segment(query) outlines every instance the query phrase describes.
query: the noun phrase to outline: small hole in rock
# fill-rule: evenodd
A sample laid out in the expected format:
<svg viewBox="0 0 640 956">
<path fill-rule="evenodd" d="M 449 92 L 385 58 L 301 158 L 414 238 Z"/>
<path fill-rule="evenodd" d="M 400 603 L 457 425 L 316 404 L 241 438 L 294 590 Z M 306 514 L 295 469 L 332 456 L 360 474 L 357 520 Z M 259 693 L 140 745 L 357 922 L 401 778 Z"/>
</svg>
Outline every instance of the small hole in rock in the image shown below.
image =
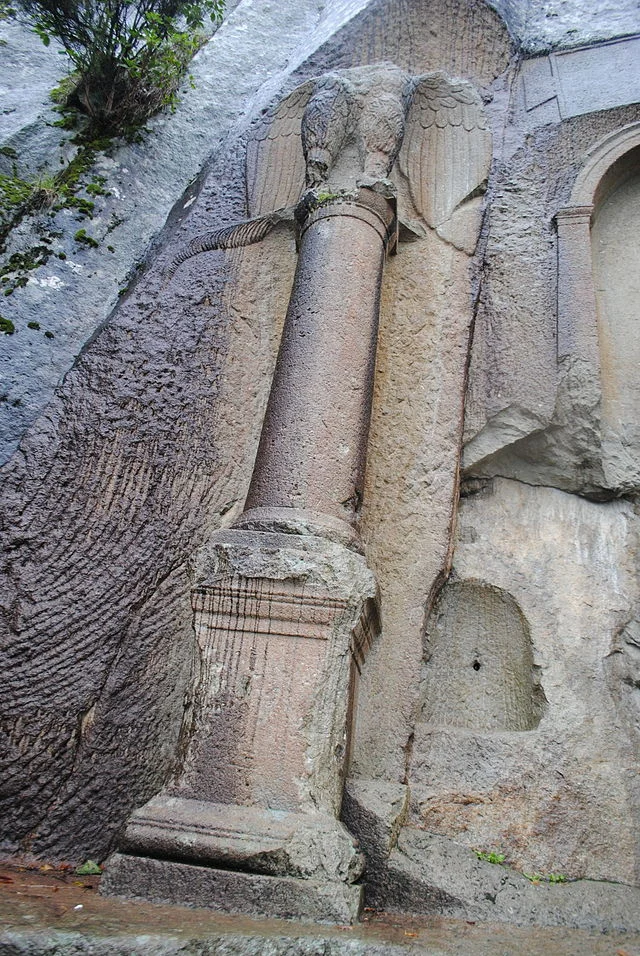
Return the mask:
<svg viewBox="0 0 640 956">
<path fill-rule="evenodd" d="M 477 671 L 481 668 L 481 665 L 479 661 L 478 660 L 474 660 L 473 665 L 472 665 L 474 670 Z"/>
</svg>

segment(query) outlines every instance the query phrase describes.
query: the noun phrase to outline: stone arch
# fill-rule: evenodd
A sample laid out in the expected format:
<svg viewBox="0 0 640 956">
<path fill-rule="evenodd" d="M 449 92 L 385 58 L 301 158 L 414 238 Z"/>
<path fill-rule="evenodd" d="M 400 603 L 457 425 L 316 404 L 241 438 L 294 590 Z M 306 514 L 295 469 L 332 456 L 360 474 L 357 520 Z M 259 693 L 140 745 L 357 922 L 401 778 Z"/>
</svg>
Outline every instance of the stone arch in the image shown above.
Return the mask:
<svg viewBox="0 0 640 956">
<path fill-rule="evenodd" d="M 588 362 L 600 378 L 601 363 L 591 230 L 594 215 L 608 197 L 632 156 L 637 156 L 640 145 L 640 121 L 623 127 L 599 141 L 587 155 L 586 160 L 576 179 L 571 193 L 570 204 L 557 212 L 556 219 L 558 234 L 558 330 L 557 339 L 558 361 L 576 359 Z"/>
<path fill-rule="evenodd" d="M 591 224 L 592 264 L 601 366 L 601 411 L 603 426 L 609 438 L 615 441 L 619 438 L 627 448 L 638 448 L 640 444 L 640 317 L 639 313 L 640 287 L 640 143 L 636 145 L 613 162 L 596 186 Z"/>
<path fill-rule="evenodd" d="M 624 160 L 625 156 L 640 146 L 640 121 L 623 127 L 599 141 L 588 153 L 586 161 L 576 179 L 571 195 L 571 207 L 590 206 L 596 205 L 600 199 L 600 187 L 620 160 Z"/>
<path fill-rule="evenodd" d="M 602 139 L 590 152 L 576 179 L 571 196 L 572 205 L 560 210 L 556 217 L 558 229 L 558 361 L 567 371 L 580 364 L 582 379 L 593 383 L 597 397 L 597 412 L 602 454 L 602 468 L 606 487 L 636 487 L 640 477 L 640 335 L 637 304 L 640 299 L 640 244 L 637 237 L 640 230 L 640 123 L 633 123 Z"/>
</svg>

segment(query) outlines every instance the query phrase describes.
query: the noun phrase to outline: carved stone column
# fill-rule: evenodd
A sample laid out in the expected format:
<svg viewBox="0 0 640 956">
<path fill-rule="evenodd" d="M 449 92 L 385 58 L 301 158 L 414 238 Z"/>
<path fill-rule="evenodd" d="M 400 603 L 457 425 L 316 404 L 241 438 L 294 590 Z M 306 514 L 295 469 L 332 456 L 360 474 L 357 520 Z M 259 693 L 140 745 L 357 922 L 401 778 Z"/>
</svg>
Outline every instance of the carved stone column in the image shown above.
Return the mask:
<svg viewBox="0 0 640 956">
<path fill-rule="evenodd" d="M 560 209 L 555 215 L 558 233 L 558 321 L 557 350 L 558 360 L 583 360 L 599 372 L 599 348 L 597 332 L 596 306 L 591 245 L 591 220 L 594 206 L 588 205 Z"/>
<path fill-rule="evenodd" d="M 362 498 L 367 441 L 370 417 L 383 262 L 388 247 L 395 248 L 395 201 L 368 188 L 360 188 L 355 194 L 324 201 L 304 217 L 300 227 L 300 256 L 244 515 L 235 526 L 319 533 L 353 546 L 357 539 L 354 527 Z"/>
<path fill-rule="evenodd" d="M 171 785 L 131 816 L 119 852 L 109 861 L 103 891 L 206 906 L 252 914 L 347 922 L 356 919 L 360 908 L 362 859 L 353 840 L 339 820 L 358 675 L 371 641 L 379 629 L 375 580 L 359 551 L 356 521 L 362 489 L 372 392 L 383 261 L 395 230 L 394 201 L 367 187 L 323 202 L 310 192 L 299 208 L 299 261 L 246 508 L 235 528 L 217 534 L 196 560 L 192 598 L 200 667 L 193 724 L 181 770 Z"/>
</svg>

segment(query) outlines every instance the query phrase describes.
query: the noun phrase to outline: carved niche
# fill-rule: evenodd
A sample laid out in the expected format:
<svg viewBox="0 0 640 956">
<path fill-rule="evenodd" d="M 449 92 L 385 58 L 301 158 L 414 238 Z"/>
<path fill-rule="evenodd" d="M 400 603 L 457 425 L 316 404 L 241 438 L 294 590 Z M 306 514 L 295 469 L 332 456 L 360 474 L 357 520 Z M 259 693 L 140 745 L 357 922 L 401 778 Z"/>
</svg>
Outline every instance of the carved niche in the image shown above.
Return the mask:
<svg viewBox="0 0 640 956">
<path fill-rule="evenodd" d="M 568 366 L 577 361 L 585 364 L 599 390 L 604 484 L 608 487 L 635 487 L 640 480 L 640 377 L 637 372 L 640 355 L 640 334 L 638 330 L 638 269 L 640 265 L 640 244 L 638 237 L 640 214 L 640 124 L 634 123 L 611 134 L 593 148 L 577 178 L 571 196 L 571 205 L 558 211 L 556 218 L 558 230 L 558 360 Z"/>
</svg>

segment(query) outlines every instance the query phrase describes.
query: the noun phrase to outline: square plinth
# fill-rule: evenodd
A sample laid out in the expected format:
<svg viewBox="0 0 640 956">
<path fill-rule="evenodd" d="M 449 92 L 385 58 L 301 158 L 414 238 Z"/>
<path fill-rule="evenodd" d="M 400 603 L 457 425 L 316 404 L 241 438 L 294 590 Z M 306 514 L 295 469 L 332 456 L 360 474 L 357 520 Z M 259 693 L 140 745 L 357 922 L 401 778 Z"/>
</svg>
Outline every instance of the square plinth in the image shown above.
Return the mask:
<svg viewBox="0 0 640 956">
<path fill-rule="evenodd" d="M 357 921 L 362 901 L 362 887 L 358 885 L 262 875 L 116 853 L 108 861 L 100 890 L 101 894 L 193 907 L 204 907 L 231 914 L 241 914 L 253 917 L 271 917 L 304 921 L 349 924 Z"/>
</svg>

